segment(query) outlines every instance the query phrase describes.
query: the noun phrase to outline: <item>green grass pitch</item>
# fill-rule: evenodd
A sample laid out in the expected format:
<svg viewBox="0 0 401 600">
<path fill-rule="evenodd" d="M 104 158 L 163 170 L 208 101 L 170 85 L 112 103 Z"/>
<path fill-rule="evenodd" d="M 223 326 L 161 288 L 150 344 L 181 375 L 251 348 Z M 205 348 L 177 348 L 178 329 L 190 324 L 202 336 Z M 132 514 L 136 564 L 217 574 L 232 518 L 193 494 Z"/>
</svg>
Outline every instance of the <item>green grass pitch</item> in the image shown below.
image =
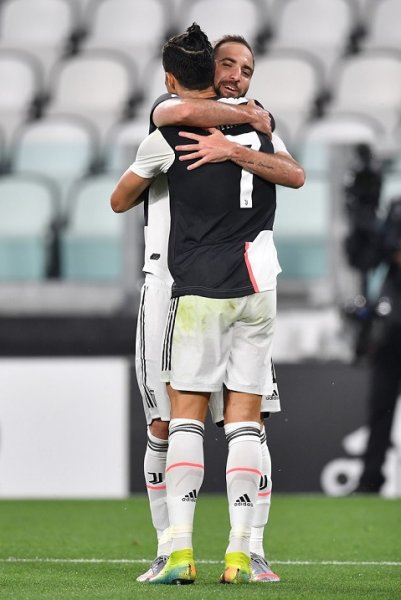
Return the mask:
<svg viewBox="0 0 401 600">
<path fill-rule="evenodd" d="M 376 497 L 331 498 L 315 495 L 277 495 L 273 497 L 270 520 L 265 537 L 265 548 L 274 568 L 283 579 L 280 583 L 222 586 L 218 582 L 228 535 L 228 516 L 225 496 L 201 495 L 198 501 L 195 525 L 194 542 L 198 573 L 197 581 L 191 586 L 155 586 L 136 583 L 135 577 L 145 570 L 155 551 L 155 537 L 151 526 L 147 498 L 139 495 L 126 500 L 30 500 L 0 500 L 0 598 L 6 600 L 60 600 L 67 599 L 120 600 L 131 599 L 160 600 L 174 598 L 205 600 L 263 598 L 287 600 L 300 599 L 401 600 L 401 500 L 387 500 Z"/>
</svg>

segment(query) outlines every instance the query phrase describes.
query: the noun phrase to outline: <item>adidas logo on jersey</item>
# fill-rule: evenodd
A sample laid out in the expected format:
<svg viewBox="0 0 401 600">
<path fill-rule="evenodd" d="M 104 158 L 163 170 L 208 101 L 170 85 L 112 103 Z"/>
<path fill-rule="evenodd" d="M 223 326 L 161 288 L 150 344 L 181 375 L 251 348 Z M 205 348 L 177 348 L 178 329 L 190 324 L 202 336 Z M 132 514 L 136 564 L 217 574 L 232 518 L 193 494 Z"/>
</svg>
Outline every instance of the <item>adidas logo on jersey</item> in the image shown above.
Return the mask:
<svg viewBox="0 0 401 600">
<path fill-rule="evenodd" d="M 185 501 L 192 502 L 196 502 L 197 498 L 197 493 L 195 489 L 194 490 L 185 495 L 182 499 L 183 503 Z"/>
<path fill-rule="evenodd" d="M 234 506 L 248 506 L 253 507 L 253 503 L 250 500 L 249 496 L 246 494 L 245 494 L 241 496 L 234 502 Z"/>
</svg>

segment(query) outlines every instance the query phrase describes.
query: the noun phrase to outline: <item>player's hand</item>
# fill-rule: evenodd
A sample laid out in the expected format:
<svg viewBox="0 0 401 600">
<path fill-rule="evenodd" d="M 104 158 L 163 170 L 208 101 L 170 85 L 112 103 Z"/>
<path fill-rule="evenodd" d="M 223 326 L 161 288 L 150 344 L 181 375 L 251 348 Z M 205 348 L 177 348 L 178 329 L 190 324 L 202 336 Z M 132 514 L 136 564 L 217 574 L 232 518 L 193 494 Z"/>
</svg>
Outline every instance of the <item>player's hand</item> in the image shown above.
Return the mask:
<svg viewBox="0 0 401 600">
<path fill-rule="evenodd" d="M 189 170 L 193 170 L 204 164 L 212 162 L 213 163 L 222 162 L 230 159 L 233 142 L 229 141 L 220 130 L 213 128 L 206 129 L 211 134 L 206 136 L 183 131 L 179 132 L 180 136 L 194 141 L 196 143 L 175 146 L 175 150 L 179 152 L 183 151 L 187 153 L 179 156 L 179 161 L 197 160 L 186 168 Z"/>
<path fill-rule="evenodd" d="M 250 125 L 254 127 L 258 131 L 267 135 L 271 140 L 272 134 L 272 125 L 271 120 L 270 113 L 264 109 L 256 105 L 255 101 L 252 99 L 250 99 L 247 104 L 247 108 L 251 113 L 251 118 Z"/>
</svg>

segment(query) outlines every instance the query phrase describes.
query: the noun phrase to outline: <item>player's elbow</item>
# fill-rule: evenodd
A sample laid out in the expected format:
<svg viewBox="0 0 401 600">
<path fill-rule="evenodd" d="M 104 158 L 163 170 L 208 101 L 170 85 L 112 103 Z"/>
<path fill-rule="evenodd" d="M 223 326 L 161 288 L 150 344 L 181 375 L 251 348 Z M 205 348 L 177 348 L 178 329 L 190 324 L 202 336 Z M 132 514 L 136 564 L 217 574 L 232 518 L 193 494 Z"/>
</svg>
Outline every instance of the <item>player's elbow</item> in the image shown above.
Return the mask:
<svg viewBox="0 0 401 600">
<path fill-rule="evenodd" d="M 304 185 L 305 181 L 305 173 L 302 167 L 298 166 L 297 166 L 294 171 L 293 176 L 293 186 L 296 190 L 300 188 Z"/>
<path fill-rule="evenodd" d="M 117 187 L 113 192 L 110 199 L 110 202 L 112 210 L 116 213 L 121 213 L 127 211 L 126 204 L 123 200 L 122 194 L 119 191 Z"/>
</svg>

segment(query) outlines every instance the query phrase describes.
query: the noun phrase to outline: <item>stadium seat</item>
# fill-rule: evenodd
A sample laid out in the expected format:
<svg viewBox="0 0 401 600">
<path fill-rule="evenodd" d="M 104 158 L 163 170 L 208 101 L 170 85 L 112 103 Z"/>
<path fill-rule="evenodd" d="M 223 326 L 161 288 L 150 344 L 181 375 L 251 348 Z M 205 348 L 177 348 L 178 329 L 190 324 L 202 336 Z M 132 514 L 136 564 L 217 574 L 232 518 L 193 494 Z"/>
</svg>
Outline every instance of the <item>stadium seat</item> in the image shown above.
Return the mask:
<svg viewBox="0 0 401 600">
<path fill-rule="evenodd" d="M 381 140 L 384 133 L 380 124 L 374 118 L 356 113 L 329 115 L 329 116 L 314 120 L 304 126 L 299 133 L 295 147 L 297 148 L 296 157 L 302 165 L 308 176 L 310 172 L 319 173 L 325 173 L 328 177 L 332 172 L 330 150 L 332 146 L 346 146 L 361 143 L 366 143 L 376 148 L 380 147 Z"/>
<path fill-rule="evenodd" d="M 342 56 L 348 44 L 352 32 L 357 24 L 358 14 L 354 5 L 351 0 L 300 0 L 285 0 L 275 4 L 275 25 L 274 32 L 268 48 L 272 50 L 283 48 L 306 50 L 312 53 L 321 62 L 327 77 L 329 76 L 330 70 L 337 57 Z"/>
<path fill-rule="evenodd" d="M 301 142 L 313 142 L 342 143 L 346 144 L 361 143 L 365 142 L 370 144 L 379 145 L 381 139 L 384 134 L 384 130 L 379 121 L 374 117 L 370 115 L 361 114 L 357 112 L 350 112 L 329 115 L 313 120 L 303 127 L 299 134 L 298 139 Z"/>
<path fill-rule="evenodd" d="M 165 72 L 160 58 L 155 58 L 149 62 L 146 68 L 146 85 L 142 85 L 142 93 L 141 102 L 137 105 L 135 115 L 139 118 L 143 120 L 147 118 L 149 119 L 150 110 L 155 100 L 162 94 L 167 92 L 165 85 Z"/>
<path fill-rule="evenodd" d="M 104 155 L 105 159 L 105 167 L 107 171 L 115 172 L 121 175 L 134 160 L 138 146 L 147 134 L 149 129 L 149 118 L 145 116 L 142 118 L 136 118 L 114 126 L 109 133 L 106 140 Z"/>
<path fill-rule="evenodd" d="M 288 51 L 282 50 L 258 58 L 248 95 L 260 101 L 283 125 L 292 138 L 296 138 L 299 128 L 314 115 L 315 103 L 322 90 L 323 83 L 321 70 L 310 56 L 298 51 Z"/>
<path fill-rule="evenodd" d="M 173 13 L 172 6 L 169 0 L 110 0 L 94 0 L 88 6 L 86 17 L 86 24 L 87 34 L 82 44 L 82 49 L 101 49 L 110 48 L 126 53 L 130 60 L 136 64 L 138 70 L 141 74 L 150 58 L 160 55 L 162 46 L 171 27 L 170 20 Z"/>
<path fill-rule="evenodd" d="M 58 58 L 62 56 L 67 49 L 70 37 L 76 25 L 76 15 L 72 3 L 68 0 L 11 0 L 7 0 L 2 7 L 0 15 L 0 46 L 23 49 L 33 54 L 40 62 L 46 75 Z"/>
<path fill-rule="evenodd" d="M 41 88 L 41 75 L 40 68 L 35 59 L 23 51 L 17 50 L 10 50 L 0 49 L 0 125 L 3 130 L 7 144 L 15 129 L 29 118 L 31 108 L 36 97 L 40 94 Z"/>
<path fill-rule="evenodd" d="M 401 3 L 397 0 L 379 0 L 371 4 L 367 30 L 367 34 L 362 42 L 362 49 L 385 48 L 397 50 L 401 50 L 401 34 L 400 30 L 401 16 Z"/>
<path fill-rule="evenodd" d="M 63 277 L 68 280 L 85 281 L 115 281 L 119 279 L 122 273 L 123 259 L 122 250 L 125 215 L 118 215 L 113 212 L 110 205 L 110 196 L 119 177 L 112 175 L 98 175 L 77 183 L 72 189 L 69 196 L 69 216 L 67 226 L 63 234 L 61 244 L 61 268 Z"/>
<path fill-rule="evenodd" d="M 134 65 L 129 62 L 124 55 L 112 50 L 96 51 L 89 50 L 66 60 L 58 65 L 52 70 L 50 84 L 50 101 L 46 108 L 46 115 L 63 114 L 77 115 L 87 119 L 97 128 L 101 136 L 110 128 L 112 124 L 122 119 L 129 102 L 135 92 L 135 72 Z"/>
<path fill-rule="evenodd" d="M 279 278 L 289 280 L 313 280 L 327 278 L 329 274 L 328 269 L 329 244 L 328 239 L 329 215 L 330 198 L 329 194 L 330 186 L 329 179 L 323 175 L 311 175 L 307 177 L 305 185 L 298 190 L 277 186 L 277 209 L 274 230 L 274 237 L 277 248 L 279 260 L 283 271 Z"/>
<path fill-rule="evenodd" d="M 45 278 L 48 257 L 47 252 L 47 238 L 50 224 L 58 214 L 59 206 L 58 202 L 57 191 L 49 180 L 43 177 L 35 176 L 9 175 L 0 177 L 0 281 L 13 281 L 36 280 Z"/>
<path fill-rule="evenodd" d="M 385 136 L 391 136 L 392 132 L 395 127 L 401 106 L 401 52 L 390 51 L 370 50 L 357 55 L 346 58 L 338 67 L 333 77 L 332 94 L 332 99 L 327 108 L 327 114 L 337 114 L 357 111 L 379 121 L 385 132 Z"/>
<path fill-rule="evenodd" d="M 64 198 L 74 180 L 82 177 L 88 174 L 94 166 L 98 157 L 99 147 L 97 132 L 89 122 L 77 116 L 52 116 L 25 124 L 16 133 L 12 142 L 12 153 L 10 163 L 11 171 L 25 173 L 39 173 L 52 178 L 60 189 Z"/>
<path fill-rule="evenodd" d="M 268 25 L 268 5 L 262 0 L 209 0 L 195 0 L 191 2 L 184 1 L 180 6 L 177 25 L 179 33 L 183 31 L 194 22 L 198 23 L 208 36 L 212 43 L 225 34 L 239 34 L 246 38 L 250 44 L 254 45 L 259 34 L 265 30 Z"/>
</svg>

